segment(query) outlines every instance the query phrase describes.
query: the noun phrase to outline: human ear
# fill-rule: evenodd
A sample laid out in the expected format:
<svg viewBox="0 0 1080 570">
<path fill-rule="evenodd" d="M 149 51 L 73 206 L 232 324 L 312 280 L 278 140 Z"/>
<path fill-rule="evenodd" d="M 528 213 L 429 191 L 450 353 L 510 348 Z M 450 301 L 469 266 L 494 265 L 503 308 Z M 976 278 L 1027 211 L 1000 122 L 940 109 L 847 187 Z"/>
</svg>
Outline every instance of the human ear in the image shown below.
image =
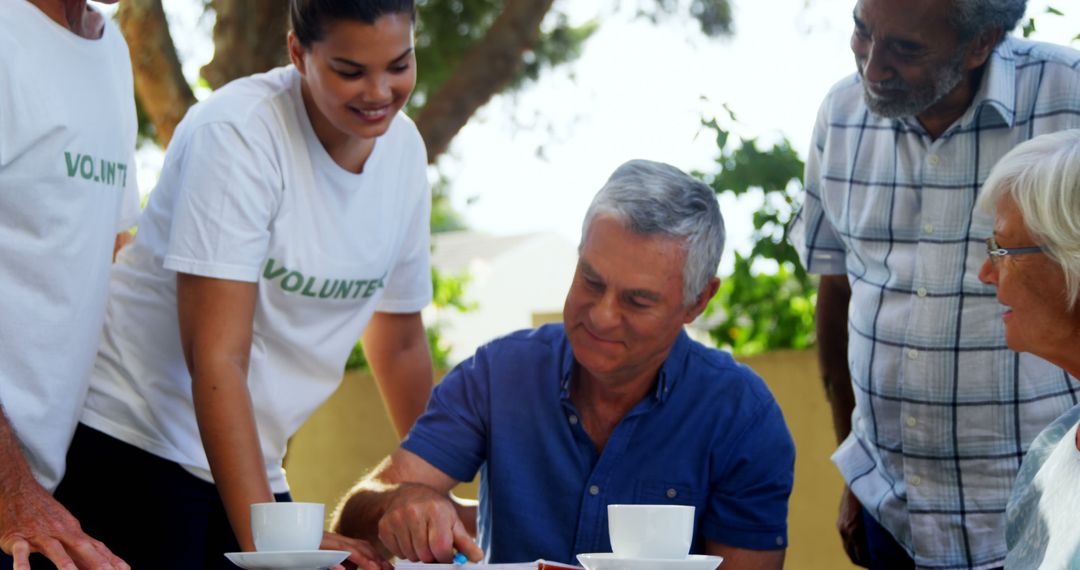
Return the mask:
<svg viewBox="0 0 1080 570">
<path fill-rule="evenodd" d="M 289 31 L 287 38 L 288 51 L 291 62 L 297 69 L 302 76 L 306 73 L 304 56 L 306 51 L 293 31 Z"/>
<path fill-rule="evenodd" d="M 687 307 L 686 317 L 683 321 L 688 324 L 698 317 L 704 311 L 708 304 L 717 292 L 721 281 L 718 277 L 712 277 L 703 290 L 694 301 L 694 302 Z"/>
<path fill-rule="evenodd" d="M 968 70 L 974 70 L 984 65 L 1004 35 L 1004 31 L 1000 27 L 995 29 L 982 33 L 971 41 L 967 48 L 968 53 L 965 58 L 965 65 Z"/>
</svg>

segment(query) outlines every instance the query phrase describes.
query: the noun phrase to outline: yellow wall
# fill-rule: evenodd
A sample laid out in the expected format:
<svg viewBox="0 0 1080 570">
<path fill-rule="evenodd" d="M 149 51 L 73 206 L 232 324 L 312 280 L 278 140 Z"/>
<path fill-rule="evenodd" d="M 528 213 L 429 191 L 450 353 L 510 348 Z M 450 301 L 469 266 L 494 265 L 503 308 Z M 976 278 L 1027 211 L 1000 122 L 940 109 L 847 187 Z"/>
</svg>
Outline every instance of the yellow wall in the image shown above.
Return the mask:
<svg viewBox="0 0 1080 570">
<path fill-rule="evenodd" d="M 843 570 L 859 568 L 851 564 L 843 550 L 835 526 L 843 480 L 829 458 L 836 446 L 830 412 L 821 382 L 815 352 L 811 351 L 781 351 L 744 359 L 745 363 L 765 379 L 781 407 L 796 445 L 795 483 L 789 507 L 789 548 L 786 567 L 797 570 Z"/>
<path fill-rule="evenodd" d="M 834 525 L 842 481 L 828 458 L 835 446 L 828 407 L 823 394 L 813 351 L 784 351 L 750 358 L 745 361 L 767 381 L 783 410 L 797 447 L 795 486 L 791 500 L 789 521 L 790 543 L 786 567 L 799 570 L 842 570 L 853 568 L 842 551 Z M 296 500 L 324 502 L 330 511 L 341 496 L 359 476 L 373 467 L 396 446 L 395 437 L 374 382 L 367 374 L 347 374 L 338 393 L 312 417 L 292 440 L 285 467 Z M 462 496 L 475 496 L 475 486 L 459 491 Z"/>
</svg>

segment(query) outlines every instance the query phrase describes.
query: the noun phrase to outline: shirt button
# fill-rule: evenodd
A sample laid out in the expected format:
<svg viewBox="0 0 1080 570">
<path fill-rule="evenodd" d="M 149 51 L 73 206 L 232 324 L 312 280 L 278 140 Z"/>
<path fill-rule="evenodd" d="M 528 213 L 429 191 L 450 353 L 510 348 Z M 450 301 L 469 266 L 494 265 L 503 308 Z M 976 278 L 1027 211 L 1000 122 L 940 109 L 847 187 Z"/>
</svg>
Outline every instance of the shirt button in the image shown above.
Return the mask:
<svg viewBox="0 0 1080 570">
<path fill-rule="evenodd" d="M 578 424 L 579 420 L 579 418 L 575 415 L 570 415 L 568 419 L 569 423 L 573 425 L 574 425 Z"/>
<path fill-rule="evenodd" d="M 914 475 L 910 477 L 909 481 L 912 486 L 917 486 L 921 485 L 922 480 L 920 476 L 916 475 Z"/>
<path fill-rule="evenodd" d="M 906 419 L 906 423 L 908 427 L 915 427 L 917 424 L 917 420 L 914 416 L 910 416 Z"/>
<path fill-rule="evenodd" d="M 672 499 L 676 498 L 678 494 L 676 490 L 672 488 L 669 488 L 666 492 L 666 494 L 667 498 Z"/>
<path fill-rule="evenodd" d="M 928 234 L 932 234 L 934 232 L 934 228 L 933 224 L 929 223 L 925 223 L 923 227 L 924 232 Z"/>
<path fill-rule="evenodd" d="M 919 354 L 918 350 L 914 349 L 910 349 L 907 353 L 909 359 L 913 360 L 917 360 L 919 356 Z"/>
<path fill-rule="evenodd" d="M 919 297 L 926 297 L 928 292 L 926 288 L 921 287 L 919 288 L 918 288 L 916 292 Z"/>
<path fill-rule="evenodd" d="M 939 165 L 940 161 L 940 157 L 936 154 L 932 154 L 927 157 L 928 162 L 931 166 L 935 166 Z"/>
<path fill-rule="evenodd" d="M 594 496 L 599 494 L 600 490 L 599 486 L 595 485 L 591 485 L 589 489 L 589 494 Z"/>
<path fill-rule="evenodd" d="M 775 540 L 777 546 L 783 546 L 784 544 L 784 538 L 781 536 L 777 536 Z"/>
</svg>

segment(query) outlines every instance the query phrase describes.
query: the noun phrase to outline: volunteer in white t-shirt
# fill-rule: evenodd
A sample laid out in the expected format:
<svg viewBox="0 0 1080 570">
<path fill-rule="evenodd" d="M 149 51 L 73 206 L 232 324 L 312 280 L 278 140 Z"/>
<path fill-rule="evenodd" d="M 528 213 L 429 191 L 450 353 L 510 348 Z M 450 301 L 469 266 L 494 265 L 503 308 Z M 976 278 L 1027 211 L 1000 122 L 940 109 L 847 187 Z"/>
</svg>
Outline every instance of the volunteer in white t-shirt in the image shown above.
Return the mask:
<svg viewBox="0 0 1080 570">
<path fill-rule="evenodd" d="M 411 0 L 292 1 L 289 52 L 294 65 L 234 81 L 191 109 L 175 133 L 134 243 L 122 252 L 113 275 L 104 331 L 83 418 L 69 454 L 70 469 L 56 496 L 136 568 L 230 568 L 223 552 L 253 549 L 249 505 L 289 498 L 282 462 L 288 439 L 340 383 L 346 358 L 360 336 L 399 433 L 402 437 L 425 406 L 432 385 L 432 366 L 420 312 L 432 299 L 429 253 L 430 198 L 424 146 L 414 125 L 401 111 L 415 84 Z M 373 568 L 383 561 L 368 543 L 326 533 L 322 548 L 351 550 L 353 561 Z"/>
<path fill-rule="evenodd" d="M 983 282 L 995 285 L 997 299 L 1003 306 L 1005 338 L 1010 350 L 1031 353 L 1065 369 L 1072 378 L 1062 377 L 1061 399 L 1070 401 L 1069 384 L 1080 376 L 1080 228 L 1080 130 L 1066 130 L 1033 138 L 1015 147 L 994 165 L 979 196 L 979 206 L 995 213 L 993 236 L 987 243 L 987 257 L 978 276 Z M 1074 407 L 1045 428 L 1033 441 L 1022 462 L 1006 511 L 1008 552 L 1003 567 L 1020 570 L 1080 568 L 1080 437 L 1077 433 L 1080 407 Z M 1025 385 L 1017 386 L 1015 399 L 1026 398 Z M 1001 425 L 1012 427 L 1006 417 Z"/>
<path fill-rule="evenodd" d="M 113 244 L 119 233 L 131 227 L 139 207 L 133 156 L 137 128 L 128 48 L 117 27 L 83 0 L 5 0 L 0 3 L 0 161 L 0 463 L 0 569 L 38 567 L 129 568 L 92 534 L 81 531 L 79 522 L 50 494 L 64 474 L 66 453 L 81 412 L 101 330 Z"/>
</svg>

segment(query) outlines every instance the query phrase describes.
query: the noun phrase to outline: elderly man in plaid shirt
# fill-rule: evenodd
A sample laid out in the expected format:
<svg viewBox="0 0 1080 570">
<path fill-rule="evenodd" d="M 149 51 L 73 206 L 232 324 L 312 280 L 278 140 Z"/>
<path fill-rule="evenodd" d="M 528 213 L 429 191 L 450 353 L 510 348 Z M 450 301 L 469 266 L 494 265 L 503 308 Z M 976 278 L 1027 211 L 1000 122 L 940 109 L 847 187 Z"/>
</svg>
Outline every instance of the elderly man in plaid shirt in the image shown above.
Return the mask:
<svg viewBox="0 0 1080 570">
<path fill-rule="evenodd" d="M 981 184 L 996 161 L 1015 145 L 1040 134 L 1080 126 L 1080 52 L 1008 36 L 1025 12 L 1025 0 L 858 0 L 851 43 L 858 72 L 834 85 L 820 108 L 805 174 L 806 198 L 790 234 L 808 270 L 822 275 L 817 307 L 818 337 L 823 374 L 840 445 L 833 457 L 846 481 L 838 525 L 847 552 L 857 564 L 874 568 L 1000 568 L 1005 558 L 1004 512 L 1013 479 L 1031 440 L 1050 422 L 1077 402 L 1077 387 L 1063 371 L 1031 355 L 1014 353 L 1005 346 L 1000 305 L 977 277 L 993 219 L 973 209 Z"/>
</svg>

